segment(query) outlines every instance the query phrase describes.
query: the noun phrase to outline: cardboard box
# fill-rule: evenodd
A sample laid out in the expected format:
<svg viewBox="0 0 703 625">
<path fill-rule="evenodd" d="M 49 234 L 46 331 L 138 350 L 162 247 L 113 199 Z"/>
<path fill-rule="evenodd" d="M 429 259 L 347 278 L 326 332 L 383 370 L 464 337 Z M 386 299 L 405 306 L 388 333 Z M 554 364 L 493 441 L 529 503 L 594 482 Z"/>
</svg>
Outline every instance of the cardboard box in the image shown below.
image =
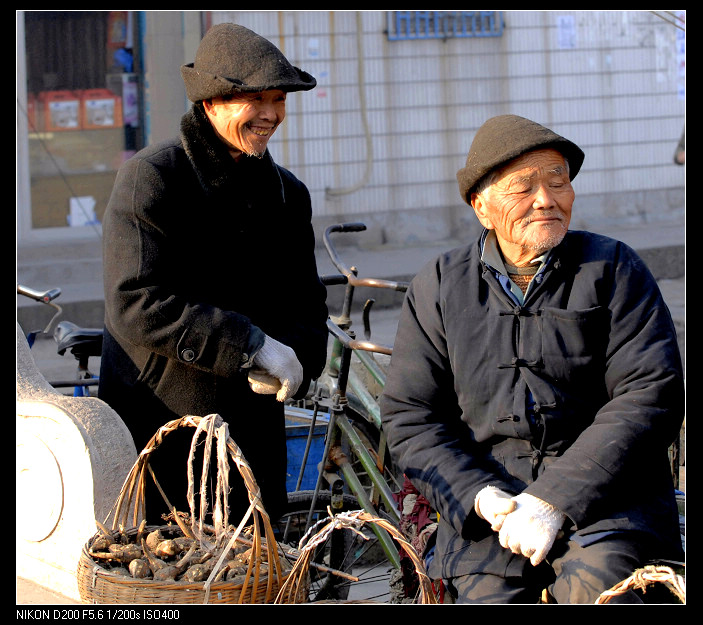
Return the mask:
<svg viewBox="0 0 703 625">
<path fill-rule="evenodd" d="M 81 118 L 80 114 L 81 104 L 81 95 L 73 91 L 49 91 L 40 93 L 40 99 L 43 103 L 44 117 L 44 128 L 47 132 L 77 130 L 81 128 Z"/>
<path fill-rule="evenodd" d="M 122 105 L 121 98 L 108 89 L 93 89 L 81 91 L 81 114 L 82 126 L 83 130 L 121 127 L 123 125 L 122 116 Z"/>
</svg>

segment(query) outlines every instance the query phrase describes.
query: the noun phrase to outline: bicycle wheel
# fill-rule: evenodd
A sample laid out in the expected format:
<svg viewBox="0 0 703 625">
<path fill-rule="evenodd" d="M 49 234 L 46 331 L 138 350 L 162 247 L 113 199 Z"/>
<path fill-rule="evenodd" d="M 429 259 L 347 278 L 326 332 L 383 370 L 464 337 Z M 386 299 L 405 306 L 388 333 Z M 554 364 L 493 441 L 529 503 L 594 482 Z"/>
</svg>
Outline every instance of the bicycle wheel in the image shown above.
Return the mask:
<svg viewBox="0 0 703 625">
<path fill-rule="evenodd" d="M 361 537 L 357 532 L 347 529 L 335 530 L 324 544 L 319 545 L 315 551 L 310 569 L 310 601 L 357 599 L 371 599 L 382 602 L 389 597 L 389 580 L 393 567 L 378 544 L 375 534 L 369 529 L 363 528 Z M 314 491 L 296 491 L 288 494 L 288 510 L 274 525 L 274 532 L 280 542 L 297 548 L 300 539 L 306 531 L 306 523 L 314 495 Z M 312 523 L 329 517 L 328 508 L 331 504 L 331 492 L 320 491 L 313 510 Z M 356 510 L 360 507 L 355 497 L 344 494 L 341 511 Z M 320 565 L 359 579 L 351 579 L 315 566 Z"/>
</svg>

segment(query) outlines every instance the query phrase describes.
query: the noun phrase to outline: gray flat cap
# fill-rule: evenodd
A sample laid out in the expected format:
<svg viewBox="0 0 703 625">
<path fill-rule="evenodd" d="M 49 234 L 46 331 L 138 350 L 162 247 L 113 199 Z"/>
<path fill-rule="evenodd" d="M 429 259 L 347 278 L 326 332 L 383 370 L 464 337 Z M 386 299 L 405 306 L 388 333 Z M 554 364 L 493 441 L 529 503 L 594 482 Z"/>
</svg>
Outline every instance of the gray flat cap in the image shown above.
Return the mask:
<svg viewBox="0 0 703 625">
<path fill-rule="evenodd" d="M 501 115 L 489 119 L 479 128 L 470 147 L 465 166 L 456 173 L 461 197 L 470 205 L 471 194 L 481 180 L 489 173 L 521 155 L 534 150 L 552 148 L 562 153 L 568 161 L 571 179 L 575 178 L 581 167 L 585 156 L 583 152 L 577 145 L 538 123 L 516 115 Z"/>
<path fill-rule="evenodd" d="M 285 92 L 310 90 L 316 86 L 315 77 L 293 66 L 275 45 L 263 37 L 240 25 L 223 22 L 210 28 L 203 38 L 198 48 L 194 62 L 181 67 L 181 73 L 185 84 L 187 97 L 193 102 L 224 96 L 239 92 L 259 92 L 272 89 L 279 89 Z"/>
</svg>

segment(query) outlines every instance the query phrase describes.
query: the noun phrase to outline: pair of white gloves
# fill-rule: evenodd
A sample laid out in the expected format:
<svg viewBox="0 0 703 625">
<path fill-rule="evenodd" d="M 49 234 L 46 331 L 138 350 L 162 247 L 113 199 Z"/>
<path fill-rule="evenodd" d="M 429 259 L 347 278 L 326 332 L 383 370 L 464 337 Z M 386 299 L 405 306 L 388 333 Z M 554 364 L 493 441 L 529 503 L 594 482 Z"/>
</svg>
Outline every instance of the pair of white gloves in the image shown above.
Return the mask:
<svg viewBox="0 0 703 625">
<path fill-rule="evenodd" d="M 303 380 L 303 369 L 293 349 L 266 335 L 262 346 L 253 358 L 253 365 L 248 374 L 248 382 L 254 392 L 260 394 L 276 394 L 276 399 L 280 402 L 284 402 L 295 394 Z"/>
<path fill-rule="evenodd" d="M 478 516 L 490 523 L 492 530 L 498 532 L 501 546 L 529 558 L 533 566 L 537 566 L 545 557 L 551 548 L 565 520 L 565 515 L 552 505 L 525 492 L 514 497 L 493 486 L 486 486 L 477 494 L 474 506 Z"/>
</svg>

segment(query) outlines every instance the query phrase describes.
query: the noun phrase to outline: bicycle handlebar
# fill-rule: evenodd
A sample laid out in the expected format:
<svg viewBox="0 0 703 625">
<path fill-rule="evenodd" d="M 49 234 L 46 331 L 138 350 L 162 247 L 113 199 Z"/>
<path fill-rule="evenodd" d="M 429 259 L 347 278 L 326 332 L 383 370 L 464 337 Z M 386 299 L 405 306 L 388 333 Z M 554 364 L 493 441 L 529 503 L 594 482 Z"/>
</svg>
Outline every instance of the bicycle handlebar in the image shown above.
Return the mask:
<svg viewBox="0 0 703 625">
<path fill-rule="evenodd" d="M 17 293 L 41 303 L 48 304 L 61 295 L 61 288 L 55 288 L 42 292 L 30 288 L 19 284 L 17 286 Z"/>
<path fill-rule="evenodd" d="M 325 286 L 338 285 L 342 285 L 347 284 L 348 281 L 347 276 L 339 274 L 331 274 L 329 275 L 324 275 L 320 276 L 320 280 Z"/>
<path fill-rule="evenodd" d="M 47 334 L 57 318 L 63 313 L 62 306 L 52 301 L 61 295 L 61 289 L 57 287 L 42 292 L 19 284 L 17 284 L 17 294 L 30 298 L 35 301 L 51 307 L 55 312 L 44 329 L 30 332 L 26 335 L 30 348 L 33 344 L 35 336 L 41 333 Z"/>
<path fill-rule="evenodd" d="M 333 263 L 340 273 L 346 277 L 348 283 L 355 287 L 364 287 L 385 288 L 398 291 L 405 292 L 409 286 L 408 282 L 386 280 L 371 278 L 358 278 L 354 271 L 343 263 L 332 243 L 330 235 L 335 232 L 341 233 L 348 232 L 358 232 L 366 230 L 366 225 L 360 222 L 347 223 L 337 224 L 327 227 L 324 233 L 323 240 L 327 251 Z M 339 284 L 339 282 L 331 282 L 331 284 Z"/>
<path fill-rule="evenodd" d="M 347 348 L 353 350 L 359 350 L 373 352 L 388 355 L 392 355 L 393 348 L 391 346 L 353 339 L 336 324 L 328 318 L 327 323 L 328 330 L 332 334 Z"/>
</svg>

